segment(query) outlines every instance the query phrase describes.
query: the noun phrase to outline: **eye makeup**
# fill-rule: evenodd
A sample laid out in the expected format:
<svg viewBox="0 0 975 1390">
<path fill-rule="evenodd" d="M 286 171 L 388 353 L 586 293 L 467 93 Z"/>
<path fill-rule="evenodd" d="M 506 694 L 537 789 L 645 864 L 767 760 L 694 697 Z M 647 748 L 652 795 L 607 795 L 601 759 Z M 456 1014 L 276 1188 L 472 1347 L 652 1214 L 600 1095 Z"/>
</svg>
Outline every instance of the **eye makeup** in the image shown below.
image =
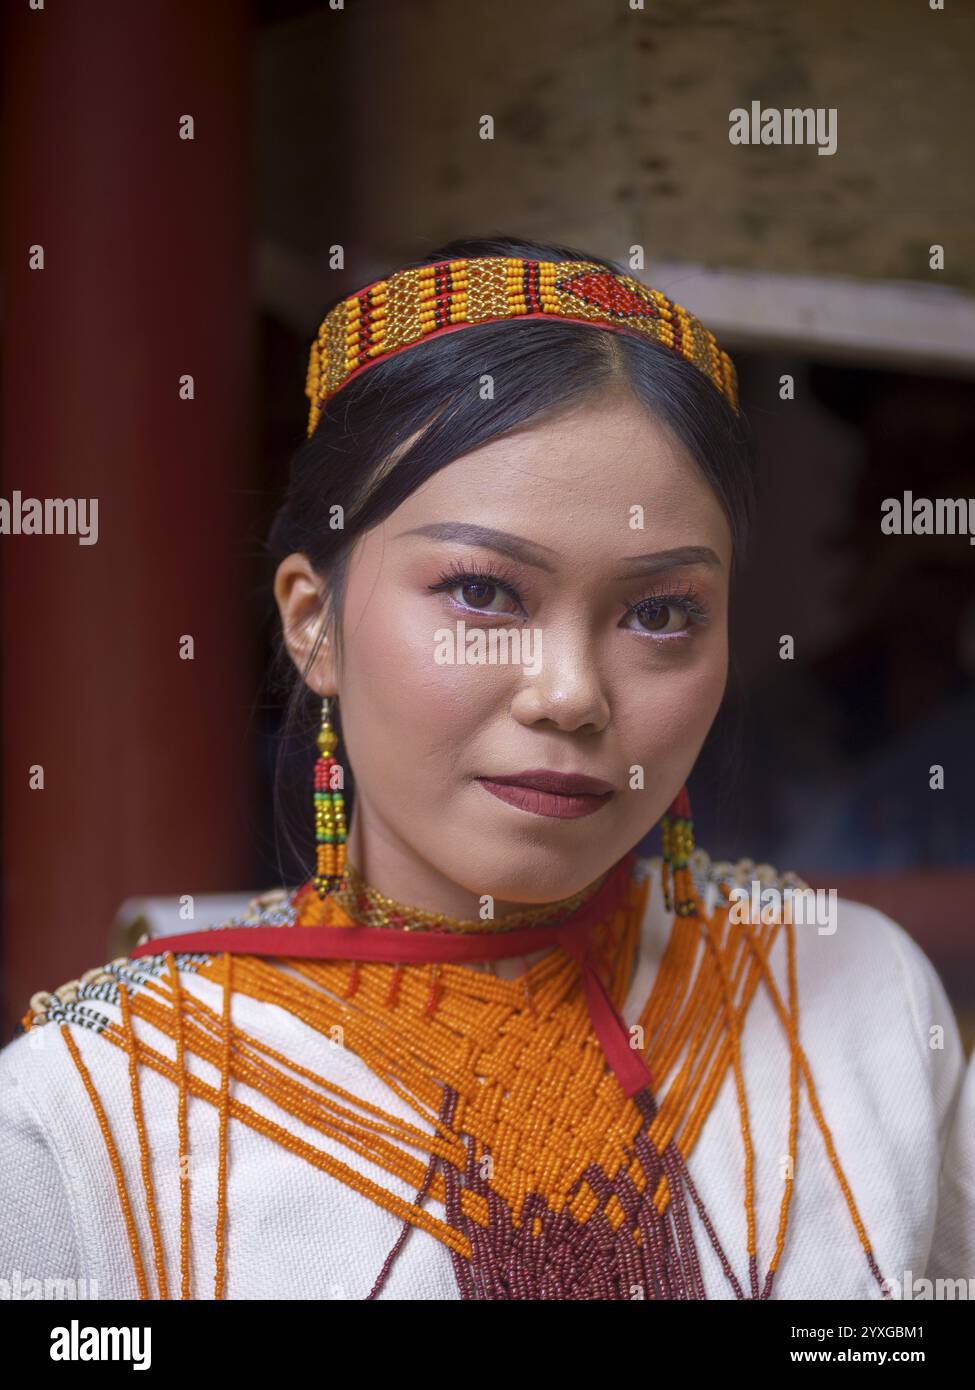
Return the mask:
<svg viewBox="0 0 975 1390">
<path fill-rule="evenodd" d="M 447 594 L 458 613 L 514 619 L 526 618 L 522 594 L 530 592 L 524 582 L 503 565 L 477 566 L 457 560 L 441 572 L 437 582 L 427 586 L 430 592 Z M 667 611 L 684 619 L 684 627 L 668 631 L 647 626 L 628 629 L 655 640 L 672 640 L 690 637 L 694 629 L 708 623 L 710 610 L 702 595 L 689 583 L 681 588 L 659 588 L 623 605 L 623 619 L 634 616 L 645 624 L 655 622 L 658 614 Z M 486 597 L 489 602 L 493 600 L 492 590 L 508 596 L 521 610 L 481 608 L 476 602 L 458 602 L 449 591 L 463 588 L 475 588 L 488 591 Z"/>
</svg>

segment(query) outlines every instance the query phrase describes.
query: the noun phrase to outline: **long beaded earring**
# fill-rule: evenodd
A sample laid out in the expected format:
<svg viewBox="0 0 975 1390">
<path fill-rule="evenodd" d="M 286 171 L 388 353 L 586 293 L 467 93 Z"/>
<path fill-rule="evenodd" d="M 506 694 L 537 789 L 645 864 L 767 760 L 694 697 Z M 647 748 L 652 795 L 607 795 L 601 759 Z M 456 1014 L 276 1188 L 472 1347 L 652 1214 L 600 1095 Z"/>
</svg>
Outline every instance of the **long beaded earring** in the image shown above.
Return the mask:
<svg viewBox="0 0 975 1390">
<path fill-rule="evenodd" d="M 661 819 L 662 853 L 662 885 L 666 911 L 674 911 L 679 916 L 693 915 L 698 908 L 688 863 L 695 846 L 691 806 L 687 789 L 683 786 Z"/>
<path fill-rule="evenodd" d="M 319 753 L 314 770 L 314 800 L 316 855 L 316 872 L 313 882 L 322 900 L 342 882 L 345 870 L 347 833 L 343 795 L 344 771 L 333 755 L 339 741 L 330 721 L 330 697 L 324 697 L 322 707 L 322 724 L 316 740 Z"/>
</svg>

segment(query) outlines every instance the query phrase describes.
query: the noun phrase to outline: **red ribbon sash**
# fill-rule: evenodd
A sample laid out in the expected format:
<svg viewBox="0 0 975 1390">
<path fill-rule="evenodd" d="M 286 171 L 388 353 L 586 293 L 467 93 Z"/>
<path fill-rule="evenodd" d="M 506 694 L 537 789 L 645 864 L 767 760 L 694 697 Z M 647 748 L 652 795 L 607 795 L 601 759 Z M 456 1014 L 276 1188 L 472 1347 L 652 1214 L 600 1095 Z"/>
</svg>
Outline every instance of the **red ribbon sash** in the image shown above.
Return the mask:
<svg viewBox="0 0 975 1390">
<path fill-rule="evenodd" d="M 592 956 L 591 935 L 593 928 L 623 905 L 636 854 L 631 849 L 614 867 L 598 890 L 572 916 L 561 923 L 496 932 L 453 933 L 436 930 L 407 932 L 384 927 L 352 926 L 274 926 L 270 927 L 212 926 L 202 930 L 156 938 L 135 947 L 129 954 L 131 958 L 159 955 L 165 951 L 246 954 L 273 957 L 418 963 L 487 961 L 526 955 L 553 945 L 561 947 L 582 966 L 587 1005 L 592 1025 L 609 1063 L 627 1097 L 651 1083 L 651 1074 L 640 1052 L 631 1046 L 629 1032 L 599 975 Z"/>
</svg>

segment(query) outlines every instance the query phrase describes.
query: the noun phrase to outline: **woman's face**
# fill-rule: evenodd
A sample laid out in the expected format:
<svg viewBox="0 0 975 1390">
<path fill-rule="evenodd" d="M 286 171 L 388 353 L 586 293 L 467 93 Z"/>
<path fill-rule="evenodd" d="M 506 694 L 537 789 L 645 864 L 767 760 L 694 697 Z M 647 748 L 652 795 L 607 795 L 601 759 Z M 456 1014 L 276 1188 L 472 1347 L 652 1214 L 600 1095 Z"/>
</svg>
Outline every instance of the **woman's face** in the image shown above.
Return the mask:
<svg viewBox="0 0 975 1390">
<path fill-rule="evenodd" d="M 492 894 L 497 904 L 551 902 L 587 886 L 656 824 L 690 772 L 721 702 L 727 677 L 727 618 L 731 533 L 721 505 L 682 447 L 632 396 L 615 395 L 479 447 L 432 476 L 388 518 L 358 541 L 350 558 L 342 617 L 344 649 L 340 667 L 333 661 L 334 638 L 309 679 L 319 693 L 338 695 L 347 757 L 355 779 L 355 811 L 349 835 L 349 859 L 381 892 L 460 916 L 478 916 L 470 895 Z M 320 586 L 303 555 L 282 562 L 275 587 L 291 650 L 301 665 Z M 597 779 L 607 794 L 576 794 L 493 782 L 539 771 Z"/>
</svg>

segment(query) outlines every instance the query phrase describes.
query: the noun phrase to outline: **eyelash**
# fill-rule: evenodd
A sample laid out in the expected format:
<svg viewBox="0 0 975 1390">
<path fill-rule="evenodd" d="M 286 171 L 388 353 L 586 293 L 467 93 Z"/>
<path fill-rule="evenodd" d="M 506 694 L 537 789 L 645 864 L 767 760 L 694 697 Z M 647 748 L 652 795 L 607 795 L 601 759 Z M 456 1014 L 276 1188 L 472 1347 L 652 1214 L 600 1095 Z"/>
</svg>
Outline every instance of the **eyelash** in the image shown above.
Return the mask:
<svg viewBox="0 0 975 1390">
<path fill-rule="evenodd" d="M 691 637 L 694 628 L 707 622 L 709 615 L 708 607 L 698 592 L 689 584 L 682 589 L 654 592 L 634 603 L 623 605 L 623 617 L 650 609 L 668 606 L 678 608 L 687 615 L 688 625 L 676 633 L 654 633 L 647 629 L 642 634 L 657 641 L 670 641 Z M 444 592 L 463 584 L 486 584 L 499 588 L 523 606 L 521 596 L 516 586 L 516 576 L 501 567 L 495 571 L 472 569 L 456 561 L 448 570 L 442 572 L 437 583 L 427 586 L 431 592 Z M 466 607 L 463 611 L 496 617 L 515 616 L 498 613 L 491 614 L 484 611 Z"/>
</svg>

